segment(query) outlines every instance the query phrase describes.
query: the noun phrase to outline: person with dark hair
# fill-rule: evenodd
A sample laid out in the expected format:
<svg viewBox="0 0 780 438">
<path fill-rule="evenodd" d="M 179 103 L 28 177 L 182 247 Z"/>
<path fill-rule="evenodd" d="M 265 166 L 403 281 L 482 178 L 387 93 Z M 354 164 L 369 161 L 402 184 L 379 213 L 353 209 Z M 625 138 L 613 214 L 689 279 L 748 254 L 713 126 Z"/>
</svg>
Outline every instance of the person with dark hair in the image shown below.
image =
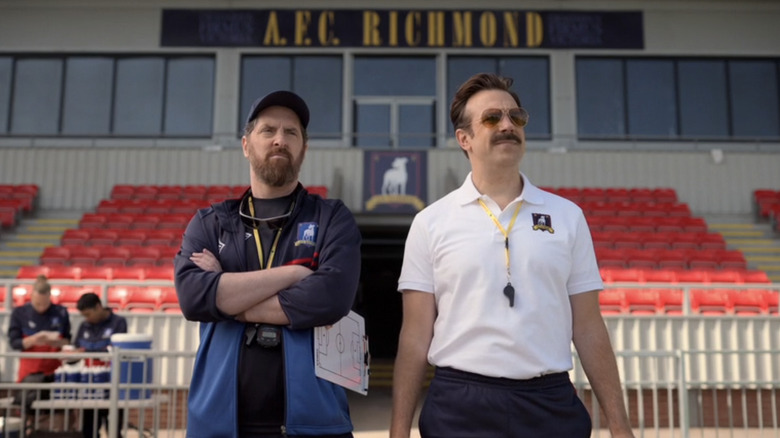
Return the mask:
<svg viewBox="0 0 780 438">
<path fill-rule="evenodd" d="M 175 284 L 182 311 L 187 319 L 201 322 L 201 336 L 189 392 L 187 434 L 189 438 L 224 437 L 353 437 L 345 388 L 316 376 L 313 349 L 313 328 L 335 323 L 349 313 L 355 298 L 360 272 L 360 233 L 352 214 L 342 201 L 309 194 L 297 179 L 307 148 L 308 105 L 297 95 L 288 91 L 277 91 L 255 101 L 248 114 L 242 141 L 242 151 L 249 164 L 250 187 L 240 199 L 228 200 L 198 211 L 187 226 L 180 250 L 175 258 Z"/>
<path fill-rule="evenodd" d="M 45 275 L 39 275 L 34 283 L 29 302 L 13 309 L 9 324 L 8 333 L 10 344 L 13 349 L 28 352 L 55 352 L 60 351 L 62 347 L 70 342 L 71 332 L 71 326 L 67 309 L 61 305 L 53 304 L 51 300 L 51 287 Z M 61 365 L 61 360 L 54 358 L 21 358 L 19 362 L 18 382 L 30 381 L 37 382 L 45 381 L 52 382 L 55 370 Z"/>
<path fill-rule="evenodd" d="M 79 352 L 108 352 L 108 348 L 111 342 L 111 336 L 116 333 L 127 333 L 127 322 L 125 318 L 114 313 L 111 309 L 104 307 L 99 296 L 91 291 L 81 295 L 77 302 L 77 308 L 84 319 L 79 326 L 73 344 Z M 83 413 L 82 426 L 82 433 L 85 438 L 91 438 L 95 436 L 99 436 L 98 432 L 104 423 L 107 432 L 109 409 L 85 409 Z M 120 409 L 116 428 L 121 428 L 123 413 Z M 102 365 L 101 361 L 94 359 L 87 359 L 89 365 Z M 97 418 L 94 417 L 97 411 Z M 121 436 L 118 432 L 117 436 Z"/>
<path fill-rule="evenodd" d="M 599 307 L 598 294 L 603 287 L 585 215 L 576 204 L 535 187 L 519 169 L 526 148 L 525 129 L 530 117 L 511 87 L 512 79 L 484 73 L 472 76 L 457 91 L 451 106 L 451 118 L 458 142 L 470 162 L 471 170 L 461 187 L 416 214 L 408 234 L 398 288 L 402 292 L 403 316 L 393 380 L 392 438 L 408 438 L 428 363 L 437 367 L 418 418 L 421 437 L 477 437 L 590 437 L 592 425 L 590 416 L 570 380 L 573 344 L 614 437 L 633 437 L 623 400 L 615 357 Z"/>
</svg>

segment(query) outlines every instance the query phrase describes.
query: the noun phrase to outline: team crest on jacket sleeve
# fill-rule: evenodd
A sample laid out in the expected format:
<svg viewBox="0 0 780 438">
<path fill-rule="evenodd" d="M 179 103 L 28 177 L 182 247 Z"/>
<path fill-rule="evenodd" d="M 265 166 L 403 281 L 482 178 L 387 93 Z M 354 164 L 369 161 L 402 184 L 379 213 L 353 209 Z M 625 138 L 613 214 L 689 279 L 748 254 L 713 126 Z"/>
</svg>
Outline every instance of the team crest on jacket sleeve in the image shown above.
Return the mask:
<svg viewBox="0 0 780 438">
<path fill-rule="evenodd" d="M 298 223 L 297 238 L 295 246 L 305 245 L 309 246 L 313 246 L 316 244 L 318 232 L 318 224 L 313 222 L 308 222 L 304 223 Z"/>
</svg>

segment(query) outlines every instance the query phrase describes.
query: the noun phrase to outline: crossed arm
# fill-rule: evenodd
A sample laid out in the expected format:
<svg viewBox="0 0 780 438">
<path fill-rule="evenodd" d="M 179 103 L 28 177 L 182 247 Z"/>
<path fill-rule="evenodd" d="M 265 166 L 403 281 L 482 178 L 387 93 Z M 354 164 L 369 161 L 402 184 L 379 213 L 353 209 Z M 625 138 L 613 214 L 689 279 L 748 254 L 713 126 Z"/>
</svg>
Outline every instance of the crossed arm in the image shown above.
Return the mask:
<svg viewBox="0 0 780 438">
<path fill-rule="evenodd" d="M 216 303 L 219 310 L 228 315 L 235 315 L 238 320 L 245 322 L 268 323 L 280 325 L 285 325 L 291 323 L 282 309 L 277 295 L 279 291 L 289 287 L 313 273 L 309 268 L 297 265 L 288 265 L 262 270 L 242 272 L 222 272 L 217 288 L 217 294 Z M 222 268 L 215 255 L 208 250 L 204 248 L 202 252 L 194 252 L 190 258 L 193 263 L 205 271 L 221 272 Z"/>
</svg>

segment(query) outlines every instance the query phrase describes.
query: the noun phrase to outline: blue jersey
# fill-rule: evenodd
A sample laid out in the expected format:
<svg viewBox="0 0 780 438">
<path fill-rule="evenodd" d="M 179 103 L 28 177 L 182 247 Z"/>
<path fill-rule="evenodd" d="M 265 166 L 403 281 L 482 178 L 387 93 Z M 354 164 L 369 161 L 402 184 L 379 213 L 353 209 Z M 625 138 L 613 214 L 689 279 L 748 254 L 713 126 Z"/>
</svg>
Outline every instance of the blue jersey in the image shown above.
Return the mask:
<svg viewBox="0 0 780 438">
<path fill-rule="evenodd" d="M 110 338 L 113 333 L 127 333 L 127 322 L 125 318 L 115 314 L 109 309 L 109 317 L 102 321 L 96 324 L 92 324 L 86 321 L 81 322 L 76 335 L 72 344 L 78 348 L 83 348 L 89 352 L 107 352 L 111 341 Z"/>
</svg>

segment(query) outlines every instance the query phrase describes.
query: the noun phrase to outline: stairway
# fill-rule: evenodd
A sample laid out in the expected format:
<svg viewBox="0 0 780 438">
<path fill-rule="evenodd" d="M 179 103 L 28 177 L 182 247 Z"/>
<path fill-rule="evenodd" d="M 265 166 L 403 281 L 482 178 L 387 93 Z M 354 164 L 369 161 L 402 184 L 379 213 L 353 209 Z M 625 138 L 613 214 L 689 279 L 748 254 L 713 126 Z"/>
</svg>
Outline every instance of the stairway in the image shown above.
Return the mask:
<svg viewBox="0 0 780 438">
<path fill-rule="evenodd" d="M 756 223 L 751 215 L 744 218 L 729 219 L 715 218 L 708 219 L 709 230 L 721 233 L 726 241 L 729 248 L 742 251 L 748 263 L 748 268 L 765 271 L 773 283 L 780 283 L 780 237 L 771 228 L 770 224 L 765 222 Z"/>
<path fill-rule="evenodd" d="M 23 218 L 17 226 L 9 230 L 4 230 L 0 238 L 0 278 L 15 278 L 18 270 L 21 266 L 38 264 L 40 255 L 45 247 L 59 245 L 60 239 L 64 231 L 69 228 L 74 228 L 78 226 L 78 222 L 83 212 L 79 211 L 39 210 L 31 217 Z"/>
</svg>

